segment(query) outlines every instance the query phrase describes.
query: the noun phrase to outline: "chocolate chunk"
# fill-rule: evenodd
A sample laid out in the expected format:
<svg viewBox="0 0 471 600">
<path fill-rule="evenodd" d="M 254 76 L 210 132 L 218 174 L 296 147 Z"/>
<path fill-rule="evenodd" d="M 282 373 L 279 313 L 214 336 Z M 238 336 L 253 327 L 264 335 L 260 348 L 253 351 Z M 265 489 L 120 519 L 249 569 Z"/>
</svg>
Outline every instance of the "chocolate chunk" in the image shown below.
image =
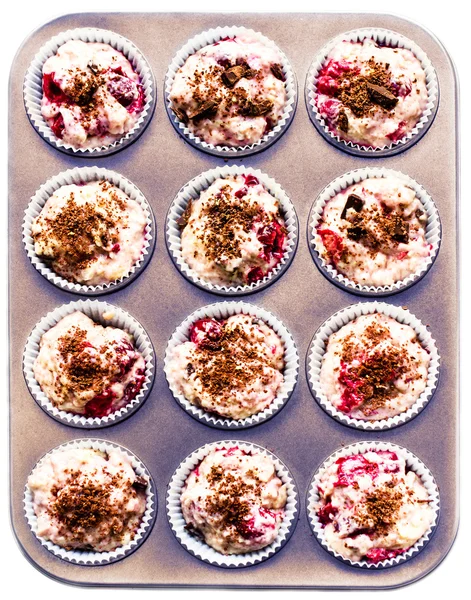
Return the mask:
<svg viewBox="0 0 471 600">
<path fill-rule="evenodd" d="M 415 216 L 420 220 L 425 220 L 426 217 L 424 216 L 425 214 L 423 210 L 421 209 L 417 209 L 415 212 Z"/>
<path fill-rule="evenodd" d="M 394 229 L 392 236 L 393 239 L 399 242 L 405 243 L 409 243 L 409 224 L 400 219 L 398 219 L 395 224 Z"/>
<path fill-rule="evenodd" d="M 346 219 L 346 214 L 349 209 L 352 208 L 357 212 L 361 211 L 364 205 L 363 199 L 358 196 L 354 194 L 350 194 L 347 199 L 346 203 L 341 214 L 341 219 Z"/>
<path fill-rule="evenodd" d="M 133 487 L 137 488 L 146 489 L 148 485 L 148 480 L 144 477 L 140 476 L 136 476 L 136 478 L 132 485 Z"/>
<path fill-rule="evenodd" d="M 247 79 L 250 79 L 254 77 L 257 73 L 257 71 L 253 69 L 247 68 L 243 77 Z"/>
<path fill-rule="evenodd" d="M 241 78 L 245 76 L 247 69 L 244 65 L 237 65 L 225 70 L 222 74 L 222 80 L 226 86 L 232 88 Z"/>
<path fill-rule="evenodd" d="M 187 123 L 188 121 L 188 117 L 184 110 L 176 107 L 171 106 L 172 110 L 178 119 L 184 123 Z"/>
<path fill-rule="evenodd" d="M 372 102 L 390 111 L 398 102 L 398 98 L 391 93 L 387 88 L 367 82 L 366 84 L 369 97 Z"/>
<path fill-rule="evenodd" d="M 272 64 L 271 67 L 271 71 L 274 76 L 281 81 L 284 81 L 285 79 L 282 66 L 279 64 Z"/>
<path fill-rule="evenodd" d="M 220 102 L 216 100 L 207 100 L 198 106 L 192 113 L 188 113 L 188 119 L 192 119 L 203 116 L 210 113 L 215 112 Z"/>
<path fill-rule="evenodd" d="M 338 114 L 336 124 L 338 129 L 343 132 L 347 133 L 349 128 L 348 118 L 344 110 L 345 109 L 341 109 Z"/>
<path fill-rule="evenodd" d="M 244 115 L 249 116 L 261 116 L 267 113 L 271 110 L 273 106 L 273 102 L 267 99 L 268 100 L 263 100 L 257 103 L 250 102 L 242 111 Z"/>
<path fill-rule="evenodd" d="M 99 67 L 97 65 L 90 61 L 87 66 L 91 70 L 94 75 L 97 75 L 100 71 Z"/>
<path fill-rule="evenodd" d="M 195 372 L 195 369 L 191 363 L 188 363 L 186 367 L 186 371 L 188 375 L 190 375 Z"/>
<path fill-rule="evenodd" d="M 348 238 L 354 241 L 357 241 L 366 235 L 367 235 L 367 231 L 363 228 L 360 226 L 353 226 L 348 228 L 347 233 Z"/>
<path fill-rule="evenodd" d="M 187 225 L 188 224 L 191 213 L 192 207 L 192 200 L 190 199 L 183 213 L 177 220 L 177 225 L 182 229 L 184 229 Z"/>
</svg>

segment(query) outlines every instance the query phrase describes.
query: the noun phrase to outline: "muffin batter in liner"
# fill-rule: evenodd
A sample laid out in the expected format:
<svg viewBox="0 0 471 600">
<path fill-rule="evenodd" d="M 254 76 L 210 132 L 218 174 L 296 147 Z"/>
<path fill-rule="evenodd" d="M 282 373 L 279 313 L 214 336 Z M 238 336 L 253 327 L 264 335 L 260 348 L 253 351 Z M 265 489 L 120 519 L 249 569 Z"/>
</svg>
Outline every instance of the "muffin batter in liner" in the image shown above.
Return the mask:
<svg viewBox="0 0 471 600">
<path fill-rule="evenodd" d="M 130 459 L 134 470 L 138 476 L 144 476 L 149 482 L 146 489 L 146 509 L 139 528 L 131 542 L 112 551 L 99 552 L 91 550 L 68 550 L 56 544 L 37 535 L 37 518 L 34 510 L 32 493 L 26 483 L 23 502 L 25 517 L 31 530 L 43 547 L 62 560 L 83 566 L 94 566 L 110 564 L 126 557 L 142 545 L 151 531 L 155 521 L 157 510 L 157 498 L 155 486 L 149 471 L 137 456 L 124 447 L 114 443 L 98 439 L 77 439 L 65 443 L 51 450 L 38 461 L 32 472 L 39 466 L 51 455 L 62 450 L 89 448 L 105 452 L 109 450 L 117 450 Z"/>
<path fill-rule="evenodd" d="M 440 500 L 438 487 L 432 474 L 420 459 L 407 449 L 392 443 L 372 441 L 363 441 L 343 447 L 335 452 L 325 460 L 315 473 L 309 487 L 306 501 L 308 521 L 317 540 L 325 550 L 337 559 L 352 566 L 371 570 L 382 569 L 395 566 L 409 560 L 419 553 L 429 541 L 436 529 L 438 523 L 440 510 Z M 331 465 L 339 458 L 364 453 L 370 450 L 377 450 L 391 451 L 404 458 L 406 463 L 406 469 L 411 470 L 417 474 L 428 493 L 431 500 L 430 505 L 434 514 L 433 520 L 430 526 L 423 536 L 406 552 L 391 559 L 387 559 L 374 563 L 366 560 L 358 561 L 351 561 L 330 548 L 325 539 L 323 527 L 316 512 L 315 505 L 319 502 L 320 498 L 318 487 L 321 473 Z"/>
<path fill-rule="evenodd" d="M 188 41 L 177 53 L 169 66 L 165 80 L 165 105 L 170 121 L 177 132 L 181 135 L 194 147 L 216 156 L 228 158 L 235 158 L 250 155 L 265 149 L 275 142 L 288 128 L 294 116 L 297 103 L 297 81 L 291 65 L 284 53 L 277 47 L 275 43 L 260 33 L 244 27 L 231 26 L 214 28 L 197 35 Z M 182 121 L 178 119 L 170 107 L 170 95 L 175 75 L 184 64 L 188 57 L 203 48 L 226 37 L 233 37 L 243 34 L 247 34 L 255 38 L 263 44 L 276 50 L 281 57 L 287 98 L 283 113 L 277 124 L 256 143 L 238 147 L 213 145 L 194 135 Z"/>
<path fill-rule="evenodd" d="M 154 77 L 148 62 L 138 48 L 130 41 L 124 37 L 111 31 L 95 28 L 85 27 L 62 32 L 52 38 L 45 44 L 40 49 L 33 60 L 25 76 L 23 91 L 25 108 L 29 119 L 35 130 L 51 145 L 68 154 L 85 157 L 103 156 L 115 153 L 135 141 L 143 132 L 152 118 L 156 102 L 156 94 Z M 111 144 L 92 148 L 77 148 L 57 137 L 41 113 L 41 103 L 43 95 L 42 82 L 42 69 L 45 62 L 48 58 L 56 54 L 58 48 L 70 40 L 80 40 L 84 42 L 96 42 L 108 44 L 123 54 L 131 64 L 134 70 L 139 76 L 145 97 L 145 104 L 133 128 Z"/>
<path fill-rule="evenodd" d="M 133 280 L 143 271 L 150 261 L 155 247 L 156 227 L 151 207 L 141 191 L 130 181 L 118 173 L 107 169 L 95 167 L 77 167 L 58 174 L 47 181 L 40 187 L 32 198 L 26 211 L 23 223 L 23 242 L 29 258 L 36 269 L 53 284 L 69 292 L 91 296 L 101 295 L 122 288 Z M 102 180 L 112 183 L 129 197 L 140 205 L 146 218 L 146 226 L 141 256 L 126 275 L 114 281 L 98 285 L 87 285 L 69 281 L 54 271 L 50 266 L 50 262 L 36 254 L 34 240 L 31 234 L 32 224 L 34 220 L 40 213 L 47 201 L 60 187 L 73 184 L 77 185 Z"/>
<path fill-rule="evenodd" d="M 309 117 L 318 131 L 325 139 L 336 147 L 348 153 L 360 156 L 380 157 L 393 155 L 403 151 L 419 140 L 426 132 L 433 122 L 438 108 L 439 96 L 438 80 L 433 65 L 425 53 L 416 43 L 402 35 L 390 30 L 379 28 L 361 28 L 340 34 L 331 40 L 320 50 L 310 67 L 307 75 L 305 89 L 305 99 Z M 421 117 L 412 130 L 400 139 L 385 146 L 376 148 L 362 146 L 356 143 L 344 140 L 330 129 L 316 106 L 316 83 L 318 75 L 332 49 L 341 41 L 360 42 L 367 38 L 371 38 L 380 45 L 394 47 L 404 48 L 411 51 L 421 64 L 426 76 L 426 84 L 428 95 L 428 101 Z"/>
<path fill-rule="evenodd" d="M 322 324 L 311 342 L 307 355 L 306 364 L 308 384 L 312 393 L 321 407 L 332 417 L 343 424 L 358 429 L 367 431 L 392 429 L 409 421 L 418 415 L 426 406 L 431 399 L 436 389 L 438 383 L 440 367 L 440 356 L 435 341 L 425 325 L 421 321 L 405 308 L 392 305 L 381 302 L 369 302 L 349 306 L 338 311 Z M 336 408 L 323 392 L 320 381 L 320 372 L 329 337 L 348 323 L 363 315 L 376 313 L 383 314 L 411 327 L 415 331 L 422 346 L 428 351 L 430 358 L 426 387 L 415 403 L 407 410 L 393 417 L 374 421 L 364 420 L 353 418 Z"/>
<path fill-rule="evenodd" d="M 214 565 L 229 568 L 245 567 L 259 563 L 267 559 L 278 551 L 288 541 L 296 526 L 299 507 L 299 501 L 296 485 L 287 467 L 272 453 L 258 445 L 240 441 L 224 441 L 207 444 L 196 450 L 183 461 L 174 473 L 168 486 L 166 503 L 168 519 L 173 532 L 180 543 L 191 554 L 197 558 Z M 185 527 L 186 523 L 183 517 L 180 501 L 181 492 L 189 474 L 205 457 L 212 450 L 226 446 L 232 447 L 236 446 L 253 454 L 260 454 L 270 457 L 274 463 L 277 476 L 287 485 L 287 502 L 285 508 L 285 515 L 277 536 L 273 543 L 259 550 L 244 554 L 224 555 L 189 533 Z"/>
<path fill-rule="evenodd" d="M 166 220 L 166 241 L 168 250 L 174 263 L 184 277 L 199 287 L 217 294 L 232 296 L 246 294 L 261 290 L 269 285 L 285 272 L 294 257 L 298 241 L 298 220 L 293 204 L 285 192 L 275 180 L 260 171 L 240 165 L 219 167 L 202 173 L 190 181 L 181 188 L 169 209 Z M 261 279 L 250 284 L 226 285 L 213 284 L 201 278 L 188 264 L 183 258 L 181 246 L 181 229 L 177 222 L 183 214 L 190 200 L 196 200 L 217 178 L 223 178 L 243 174 L 254 175 L 273 197 L 278 200 L 280 207 L 280 212 L 284 219 L 287 232 L 287 246 L 283 257 L 279 263 Z"/>
<path fill-rule="evenodd" d="M 37 403 L 48 415 L 66 425 L 86 429 L 92 429 L 110 426 L 125 419 L 134 413 L 146 400 L 154 383 L 156 358 L 152 344 L 146 332 L 139 322 L 121 308 L 101 301 L 93 300 L 79 300 L 59 307 L 50 312 L 38 322 L 28 338 L 23 355 L 23 373 L 30 392 Z M 80 311 L 97 323 L 105 327 L 110 326 L 124 330 L 133 336 L 135 349 L 142 354 L 146 364 L 145 371 L 145 378 L 139 393 L 124 407 L 104 417 L 87 417 L 62 410 L 54 406 L 42 390 L 34 375 L 33 366 L 38 353 L 42 335 L 54 326 L 64 317 L 76 311 Z"/>
<path fill-rule="evenodd" d="M 364 168 L 351 171 L 337 178 L 327 185 L 315 201 L 311 211 L 308 223 L 308 235 L 309 247 L 315 263 L 321 272 L 325 276 L 336 285 L 352 293 L 365 296 L 382 296 L 391 295 L 404 290 L 416 283 L 426 275 L 432 266 L 439 252 L 441 241 L 441 224 L 439 214 L 435 204 L 424 188 L 413 179 L 398 171 L 384 168 Z M 400 179 L 407 186 L 412 188 L 425 209 L 427 216 L 427 224 L 425 230 L 426 240 L 431 246 L 429 255 L 423 260 L 419 268 L 407 277 L 392 284 L 381 286 L 364 285 L 357 283 L 340 272 L 322 256 L 324 247 L 321 239 L 317 232 L 317 228 L 322 219 L 324 208 L 332 198 L 352 185 L 368 179 L 391 177 Z"/>
<path fill-rule="evenodd" d="M 168 343 L 164 363 L 164 369 L 170 389 L 175 399 L 184 410 L 194 418 L 212 427 L 223 429 L 241 429 L 251 427 L 268 420 L 281 410 L 289 399 L 296 385 L 298 375 L 299 361 L 297 349 L 292 336 L 280 320 L 267 310 L 247 303 L 231 301 L 233 302 L 222 302 L 202 307 L 187 317 L 176 329 Z M 169 366 L 172 351 L 176 346 L 189 341 L 189 332 L 192 324 L 198 320 L 204 318 L 226 319 L 235 314 L 245 314 L 257 317 L 274 330 L 283 342 L 285 366 L 283 370 L 284 381 L 279 388 L 275 397 L 269 406 L 260 412 L 240 420 L 228 418 L 207 411 L 197 406 L 188 400 L 170 383 L 169 372 Z"/>
</svg>

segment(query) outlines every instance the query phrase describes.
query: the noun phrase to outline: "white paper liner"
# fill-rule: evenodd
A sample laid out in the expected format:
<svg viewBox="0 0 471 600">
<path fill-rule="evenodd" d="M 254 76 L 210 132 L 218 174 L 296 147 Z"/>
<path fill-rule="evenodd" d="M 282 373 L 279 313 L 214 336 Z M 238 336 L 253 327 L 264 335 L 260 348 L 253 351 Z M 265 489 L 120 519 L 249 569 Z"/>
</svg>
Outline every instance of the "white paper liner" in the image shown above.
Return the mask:
<svg viewBox="0 0 471 600">
<path fill-rule="evenodd" d="M 336 558 L 352 566 L 374 570 L 388 568 L 407 561 L 419 553 L 428 542 L 435 531 L 439 519 L 440 505 L 439 490 L 432 473 L 420 459 L 407 449 L 392 443 L 373 441 L 362 441 L 344 447 L 338 450 L 326 459 L 316 472 L 309 487 L 306 504 L 308 520 L 315 536 L 324 549 Z M 399 456 L 405 459 L 407 470 L 412 470 L 417 474 L 428 493 L 431 500 L 430 505 L 434 513 L 433 521 L 425 533 L 408 551 L 393 558 L 373 563 L 366 560 L 358 561 L 352 561 L 342 556 L 330 547 L 327 543 L 324 536 L 324 529 L 316 513 L 316 505 L 320 499 L 318 488 L 321 473 L 341 457 L 357 454 L 362 454 L 370 450 L 382 450 L 395 452 Z"/>
<path fill-rule="evenodd" d="M 381 28 L 361 28 L 340 34 L 331 40 L 320 50 L 310 67 L 307 75 L 305 93 L 306 103 L 311 120 L 323 137 L 340 149 L 355 155 L 363 156 L 367 155 L 372 157 L 390 155 L 401 152 L 414 143 L 425 133 L 432 123 L 438 107 L 439 95 L 438 81 L 434 67 L 425 53 L 415 42 L 396 32 Z M 376 148 L 363 146 L 343 139 L 330 130 L 326 122 L 319 112 L 315 101 L 317 76 L 331 50 L 341 41 L 360 42 L 367 38 L 371 38 L 381 45 L 404 48 L 411 51 L 420 62 L 426 76 L 426 85 L 428 93 L 428 102 L 421 117 L 413 129 L 402 138 L 383 147 Z"/>
<path fill-rule="evenodd" d="M 130 41 L 124 37 L 111 31 L 95 28 L 78 28 L 59 33 L 44 44 L 34 58 L 25 76 L 23 91 L 25 107 L 31 123 L 37 132 L 50 144 L 66 153 L 86 157 L 101 156 L 111 154 L 125 147 L 137 139 L 151 120 L 156 102 L 155 82 L 149 63 L 137 47 Z M 134 70 L 139 76 L 145 97 L 145 103 L 137 121 L 132 129 L 111 144 L 93 148 L 77 148 L 70 144 L 65 142 L 56 136 L 41 113 L 41 103 L 43 95 L 42 84 L 42 69 L 45 61 L 56 53 L 59 47 L 71 40 L 80 40 L 86 42 L 96 42 L 108 44 L 123 54 L 131 64 Z"/>
<path fill-rule="evenodd" d="M 195 557 L 208 563 L 222 567 L 231 568 L 245 567 L 257 564 L 267 559 L 278 551 L 287 542 L 294 531 L 298 520 L 299 502 L 297 489 L 293 477 L 285 465 L 274 454 L 262 447 L 248 442 L 224 440 L 208 444 L 196 450 L 183 461 L 174 473 L 168 486 L 166 508 L 170 525 L 174 534 L 183 547 Z M 268 546 L 259 550 L 243 554 L 224 555 L 189 533 L 185 528 L 186 524 L 182 513 L 180 500 L 182 489 L 191 471 L 208 455 L 211 450 L 226 447 L 236 446 L 253 454 L 259 454 L 270 457 L 275 464 L 276 474 L 287 487 L 287 503 L 285 507 L 285 515 L 276 539 Z"/>
<path fill-rule="evenodd" d="M 388 430 L 408 422 L 419 414 L 425 407 L 432 397 L 438 384 L 440 365 L 440 357 L 435 341 L 426 326 L 414 315 L 405 308 L 381 302 L 369 302 L 349 306 L 337 312 L 321 325 L 314 337 L 310 345 L 307 356 L 307 378 L 312 393 L 322 408 L 332 417 L 343 424 L 351 427 L 368 431 Z M 415 403 L 407 410 L 395 416 L 375 421 L 370 421 L 353 418 L 337 409 L 329 400 L 322 389 L 320 381 L 320 374 L 323 356 L 326 350 L 329 337 L 348 323 L 361 316 L 361 315 L 381 313 L 411 327 L 415 331 L 422 346 L 429 353 L 430 359 L 426 387 Z"/>
<path fill-rule="evenodd" d="M 176 130 L 193 146 L 215 156 L 228 157 L 238 157 L 251 155 L 266 148 L 276 141 L 288 128 L 294 116 L 297 103 L 297 81 L 292 67 L 287 57 L 274 42 L 260 33 L 244 27 L 234 26 L 227 26 L 210 29 L 190 39 L 177 53 L 170 64 L 165 79 L 165 104 L 170 121 Z M 265 45 L 275 50 L 280 56 L 285 78 L 285 86 L 287 97 L 283 114 L 275 126 L 256 143 L 238 147 L 224 146 L 217 146 L 208 143 L 193 134 L 185 124 L 178 119 L 170 107 L 170 95 L 174 79 L 177 72 L 184 64 L 188 57 L 202 48 L 215 42 L 225 37 L 233 37 L 242 34 L 249 34 Z"/>
<path fill-rule="evenodd" d="M 352 293 L 368 296 L 381 296 L 390 295 L 404 290 L 417 282 L 426 275 L 437 257 L 441 241 L 441 224 L 439 214 L 435 204 L 425 189 L 412 178 L 398 171 L 384 168 L 363 168 L 348 172 L 332 181 L 320 194 L 313 205 L 309 222 L 308 236 L 310 247 L 315 263 L 323 274 L 330 280 L 341 287 Z M 321 238 L 317 233 L 317 228 L 322 218 L 324 209 L 329 200 L 352 185 L 371 178 L 385 178 L 393 177 L 402 181 L 404 185 L 412 188 L 425 209 L 427 216 L 427 222 L 425 236 L 427 243 L 431 246 L 429 255 L 422 262 L 417 270 L 404 279 L 388 285 L 380 286 L 365 285 L 359 284 L 337 271 L 334 265 L 326 261 L 323 255 L 324 246 Z"/>
<path fill-rule="evenodd" d="M 166 219 L 166 241 L 168 250 L 175 264 L 183 276 L 196 285 L 213 293 L 230 296 L 246 294 L 259 291 L 269 285 L 285 272 L 294 257 L 298 242 L 298 221 L 294 206 L 285 192 L 275 180 L 258 170 L 241 165 L 218 167 L 202 173 L 191 180 L 181 188 L 170 207 Z M 239 175 L 250 174 L 254 176 L 264 185 L 268 192 L 278 200 L 281 214 L 285 221 L 285 226 L 287 230 L 287 244 L 285 252 L 280 262 L 262 279 L 249 284 L 227 285 L 221 285 L 209 282 L 200 277 L 188 264 L 182 256 L 181 241 L 181 229 L 178 224 L 178 220 L 183 214 L 190 200 L 197 200 L 203 191 L 210 187 L 216 179 Z"/>
<path fill-rule="evenodd" d="M 107 169 L 95 167 L 83 167 L 72 169 L 62 172 L 46 181 L 37 191 L 31 200 L 25 212 L 23 224 L 23 241 L 27 254 L 33 265 L 45 278 L 58 287 L 67 291 L 87 295 L 98 295 L 114 291 L 126 285 L 141 273 L 150 261 L 155 245 L 155 225 L 151 207 L 142 193 L 135 184 L 116 172 Z M 131 268 L 127 275 L 109 283 L 97 285 L 86 285 L 72 282 L 67 280 L 55 272 L 50 266 L 50 262 L 36 254 L 34 241 L 31 232 L 33 221 L 40 213 L 49 198 L 62 186 L 73 184 L 77 185 L 102 180 L 110 182 L 139 204 L 143 210 L 146 218 L 146 227 L 143 247 L 141 257 Z"/>
<path fill-rule="evenodd" d="M 123 420 L 131 415 L 144 403 L 150 392 L 154 381 L 156 360 L 154 350 L 149 337 L 143 327 L 130 315 L 120 308 L 102 301 L 92 300 L 79 300 L 58 307 L 49 313 L 39 321 L 28 338 L 23 355 L 23 370 L 25 379 L 32 396 L 41 408 L 49 415 L 63 424 L 86 429 L 92 429 L 110 426 Z M 145 379 L 139 392 L 132 401 L 120 409 L 104 417 L 87 417 L 62 410 L 55 407 L 42 390 L 34 376 L 33 367 L 35 360 L 38 355 L 42 335 L 66 316 L 76 311 L 80 311 L 97 323 L 106 326 L 112 326 L 124 330 L 133 336 L 134 347 L 141 353 L 145 361 Z"/>
<path fill-rule="evenodd" d="M 291 396 L 297 381 L 299 366 L 299 359 L 297 349 L 292 336 L 280 320 L 267 310 L 247 303 L 234 301 L 232 302 L 221 302 L 203 307 L 194 312 L 178 326 L 168 343 L 164 363 L 164 369 L 170 389 L 175 399 L 185 411 L 198 420 L 213 427 L 224 429 L 239 429 L 251 427 L 270 419 L 282 409 Z M 169 374 L 169 366 L 173 349 L 177 346 L 189 341 L 189 332 L 192 324 L 198 320 L 204 318 L 226 319 L 235 314 L 243 314 L 255 316 L 272 328 L 283 341 L 285 366 L 283 373 L 284 380 L 271 404 L 259 413 L 239 420 L 224 417 L 207 411 L 195 405 L 185 398 L 170 381 Z"/>
<path fill-rule="evenodd" d="M 77 439 L 63 444 L 50 451 L 39 460 L 32 472 L 41 465 L 52 454 L 63 450 L 89 448 L 105 452 L 111 450 L 118 450 L 131 461 L 132 466 L 137 475 L 147 477 L 149 484 L 146 489 L 146 508 L 140 526 L 133 539 L 127 544 L 112 551 L 103 552 L 80 550 L 68 550 L 37 535 L 37 517 L 34 512 L 33 495 L 26 483 L 23 501 L 24 511 L 27 522 L 36 537 L 43 547 L 56 556 L 66 561 L 83 566 L 93 566 L 109 564 L 117 561 L 127 556 L 137 549 L 145 540 L 149 534 L 154 524 L 157 510 L 157 499 L 155 487 L 149 471 L 139 458 L 127 449 L 117 444 L 97 439 Z"/>
</svg>

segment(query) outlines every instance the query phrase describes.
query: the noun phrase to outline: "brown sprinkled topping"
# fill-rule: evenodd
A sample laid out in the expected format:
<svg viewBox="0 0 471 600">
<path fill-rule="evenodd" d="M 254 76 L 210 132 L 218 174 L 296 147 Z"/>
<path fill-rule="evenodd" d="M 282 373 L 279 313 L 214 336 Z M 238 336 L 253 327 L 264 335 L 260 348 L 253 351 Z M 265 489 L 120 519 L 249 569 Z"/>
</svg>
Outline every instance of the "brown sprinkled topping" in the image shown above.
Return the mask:
<svg viewBox="0 0 471 600">
<path fill-rule="evenodd" d="M 118 240 L 116 226 L 119 221 L 122 227 L 127 227 L 127 218 L 125 212 L 126 204 L 114 190 L 112 185 L 105 181 L 99 183 L 101 193 L 97 194 L 96 202 L 78 203 L 72 191 L 59 212 L 53 218 L 40 216 L 38 221 L 42 226 L 42 230 L 38 233 L 33 234 L 34 242 L 43 242 L 48 246 L 53 246 L 53 253 L 52 263 L 54 270 L 69 280 L 73 281 L 73 271 L 86 269 L 96 259 L 97 253 L 111 250 Z"/>
<path fill-rule="evenodd" d="M 208 258 L 217 262 L 224 258 L 236 258 L 241 256 L 241 252 L 237 238 L 238 231 L 250 232 L 256 220 L 260 215 L 260 208 L 242 197 L 235 202 L 232 194 L 231 187 L 227 185 L 222 187 L 217 195 L 211 198 L 206 209 L 207 227 L 198 235 L 205 249 L 205 254 Z"/>
<path fill-rule="evenodd" d="M 392 110 L 397 102 L 397 98 L 393 95 L 391 84 L 391 75 L 389 69 L 385 66 L 370 59 L 368 62 L 368 75 L 360 75 L 356 70 L 351 70 L 343 73 L 339 78 L 339 87 L 335 94 L 343 105 L 349 108 L 356 117 L 363 117 L 379 109 L 386 111 Z M 338 127 L 344 131 L 349 130 Z"/>
<path fill-rule="evenodd" d="M 244 498 L 244 496 L 260 496 L 261 492 L 260 486 L 250 483 L 245 482 L 237 473 L 228 472 L 218 465 L 214 465 L 211 469 L 208 479 L 214 493 L 206 499 L 205 507 L 209 514 L 213 516 L 219 525 L 226 529 L 233 529 L 233 535 L 228 535 L 229 540 L 240 535 L 244 537 L 249 534 L 246 517 L 251 513 L 251 505 L 250 500 Z"/>
<path fill-rule="evenodd" d="M 390 485 L 386 484 L 372 493 L 367 495 L 364 503 L 360 505 L 358 518 L 360 525 L 366 529 L 373 529 L 376 534 L 380 535 L 387 534 L 391 527 L 394 525 L 403 502 L 403 498 L 401 492 L 395 489 L 393 482 L 389 482 Z"/>
<path fill-rule="evenodd" d="M 105 483 L 98 483 L 91 478 L 83 475 L 78 471 L 73 471 L 69 476 L 62 487 L 53 487 L 51 491 L 55 498 L 49 509 L 50 513 L 59 521 L 60 525 L 71 537 L 74 542 L 87 542 L 87 532 L 92 529 L 101 533 L 104 538 L 110 535 L 119 539 L 125 532 L 127 518 L 125 506 L 130 499 L 136 496 L 136 492 L 128 481 L 118 474 L 106 477 Z M 117 488 L 121 488 L 122 500 L 114 493 Z"/>
<path fill-rule="evenodd" d="M 236 389 L 250 389 L 251 382 L 260 378 L 269 381 L 270 377 L 266 375 L 267 359 L 253 348 L 253 343 L 244 330 L 240 325 L 229 325 L 225 321 L 222 325 L 221 334 L 218 339 L 208 343 L 198 345 L 194 352 L 193 369 L 192 375 L 200 381 L 204 391 L 214 397 L 219 397 L 221 403 L 228 402 L 225 399 L 230 392 Z M 250 328 L 256 328 L 256 324 L 251 324 Z"/>
</svg>

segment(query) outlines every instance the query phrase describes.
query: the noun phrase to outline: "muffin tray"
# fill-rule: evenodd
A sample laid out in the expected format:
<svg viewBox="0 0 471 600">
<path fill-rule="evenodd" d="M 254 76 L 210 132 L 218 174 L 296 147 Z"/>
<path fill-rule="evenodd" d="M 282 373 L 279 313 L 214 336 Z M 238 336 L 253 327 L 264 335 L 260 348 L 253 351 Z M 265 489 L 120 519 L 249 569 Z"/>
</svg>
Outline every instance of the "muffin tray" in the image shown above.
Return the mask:
<svg viewBox="0 0 471 600">
<path fill-rule="evenodd" d="M 457 463 L 459 404 L 458 373 L 458 203 L 457 94 L 455 73 L 449 56 L 433 35 L 413 23 L 395 16 L 374 14 L 212 14 L 102 13 L 67 15 L 41 27 L 26 40 L 13 62 L 10 84 L 9 224 L 11 511 L 13 528 L 25 556 L 43 573 L 64 582 L 90 586 L 186 586 L 373 589 L 397 587 L 422 578 L 441 562 L 453 543 L 458 524 Z M 403 172 L 422 184 L 437 205 L 443 227 L 440 252 L 431 270 L 409 289 L 380 300 L 407 308 L 430 328 L 441 355 L 440 382 L 433 398 L 416 419 L 387 431 L 361 431 L 341 424 L 325 413 L 310 393 L 304 364 L 310 342 L 320 325 L 335 312 L 351 304 L 372 299 L 358 297 L 332 284 L 318 271 L 308 248 L 308 219 L 313 202 L 326 185 L 345 172 L 370 166 L 390 168 Z M 294 204 L 299 221 L 299 242 L 296 255 L 284 274 L 271 285 L 241 299 L 269 310 L 290 330 L 298 349 L 301 364 L 296 389 L 284 408 L 271 419 L 256 426 L 231 432 L 213 428 L 187 414 L 172 397 L 163 370 L 166 346 L 176 327 L 197 308 L 226 299 L 193 285 L 179 273 L 167 251 L 165 241 L 166 214 L 179 189 L 199 173 L 227 163 L 259 169 L 280 184 Z M 47 179 L 67 169 L 84 166 L 105 167 L 126 176 L 143 192 L 155 214 L 157 236 L 155 252 L 144 272 L 125 287 L 112 292 L 102 299 L 127 311 L 142 324 L 152 340 L 157 360 L 154 386 L 145 404 L 127 419 L 105 429 L 86 431 L 54 421 L 33 401 L 23 376 L 22 357 L 26 341 L 37 322 L 52 309 L 81 297 L 52 285 L 31 264 L 22 241 L 23 216 L 30 199 Z M 298 79 L 298 107 L 290 128 L 270 148 L 251 156 L 227 161 L 201 152 L 186 142 L 173 127 L 164 107 L 164 80 L 169 63 L 186 41 L 206 29 L 235 24 L 259 31 L 278 44 L 290 60 Z M 375 158 L 353 156 L 330 145 L 312 125 L 304 101 L 305 76 L 316 53 L 334 36 L 359 27 L 382 27 L 396 31 L 415 41 L 427 54 L 437 71 L 441 101 L 432 127 L 415 145 L 394 156 Z M 149 60 L 157 84 L 157 105 L 151 123 L 135 143 L 110 156 L 88 158 L 63 154 L 40 138 L 30 124 L 23 105 L 23 78 L 37 50 L 55 34 L 78 27 L 97 27 L 114 31 L 131 40 Z M 417 455 L 431 471 L 440 489 L 441 519 L 429 544 L 410 560 L 388 569 L 365 570 L 349 566 L 329 555 L 314 538 L 306 515 L 306 496 L 313 473 L 328 456 L 343 446 L 365 440 L 396 443 Z M 58 445 L 82 437 L 101 438 L 128 448 L 142 460 L 153 477 L 157 494 L 157 520 L 147 540 L 137 551 L 117 563 L 93 567 L 70 564 L 48 552 L 31 533 L 23 509 L 24 488 L 28 475 L 41 456 Z M 274 555 L 260 564 L 234 569 L 209 565 L 183 549 L 169 527 L 165 506 L 168 485 L 174 471 L 185 458 L 202 445 L 233 438 L 266 447 L 286 465 L 296 481 L 300 500 L 297 526 L 290 540 Z"/>
</svg>

